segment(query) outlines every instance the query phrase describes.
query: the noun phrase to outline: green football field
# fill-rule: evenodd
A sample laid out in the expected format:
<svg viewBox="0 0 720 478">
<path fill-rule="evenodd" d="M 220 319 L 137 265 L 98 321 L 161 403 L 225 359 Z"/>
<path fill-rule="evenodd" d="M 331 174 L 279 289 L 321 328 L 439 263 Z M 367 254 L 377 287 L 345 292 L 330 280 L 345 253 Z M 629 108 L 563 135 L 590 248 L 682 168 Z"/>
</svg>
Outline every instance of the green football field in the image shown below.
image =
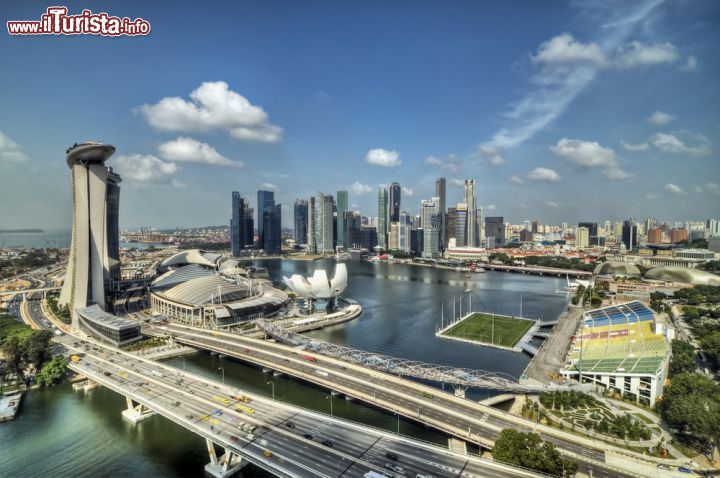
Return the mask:
<svg viewBox="0 0 720 478">
<path fill-rule="evenodd" d="M 494 316 L 487 314 L 477 313 L 446 331 L 443 335 L 472 340 L 483 343 L 509 347 L 514 347 L 517 343 L 529 329 L 533 325 L 534 321 L 513 318 L 502 316 Z"/>
</svg>

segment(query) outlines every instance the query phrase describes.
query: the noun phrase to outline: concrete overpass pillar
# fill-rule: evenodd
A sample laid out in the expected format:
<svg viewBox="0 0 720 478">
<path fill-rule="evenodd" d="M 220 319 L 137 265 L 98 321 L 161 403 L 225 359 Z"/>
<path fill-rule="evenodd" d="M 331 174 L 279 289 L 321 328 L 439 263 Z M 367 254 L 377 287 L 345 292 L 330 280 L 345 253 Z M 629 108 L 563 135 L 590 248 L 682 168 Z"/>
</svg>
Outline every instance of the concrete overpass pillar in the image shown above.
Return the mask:
<svg viewBox="0 0 720 478">
<path fill-rule="evenodd" d="M 152 416 L 157 413 L 141 404 L 135 405 L 131 398 L 126 397 L 128 408 L 122 412 L 122 416 L 126 419 L 135 424 Z"/>
<path fill-rule="evenodd" d="M 454 390 L 454 394 L 456 397 L 465 398 L 465 395 L 466 387 L 458 386 L 456 386 Z"/>
<path fill-rule="evenodd" d="M 210 463 L 205 465 L 205 471 L 212 476 L 216 478 L 226 478 L 231 476 L 245 466 L 248 462 L 231 450 L 225 449 L 225 453 L 218 459 L 215 449 L 215 445 L 211 440 L 206 438 L 206 441 Z"/>
</svg>

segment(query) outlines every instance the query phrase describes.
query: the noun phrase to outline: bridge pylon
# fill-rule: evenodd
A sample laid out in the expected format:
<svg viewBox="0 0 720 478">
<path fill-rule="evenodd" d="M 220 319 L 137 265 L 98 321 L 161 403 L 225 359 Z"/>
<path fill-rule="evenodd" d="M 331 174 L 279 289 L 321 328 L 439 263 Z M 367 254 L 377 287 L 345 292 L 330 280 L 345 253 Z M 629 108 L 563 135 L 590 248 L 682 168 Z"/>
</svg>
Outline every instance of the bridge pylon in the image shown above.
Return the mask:
<svg viewBox="0 0 720 478">
<path fill-rule="evenodd" d="M 465 394 L 467 389 L 469 388 L 468 386 L 458 385 L 454 385 L 454 394 L 456 397 L 465 398 Z"/>
<path fill-rule="evenodd" d="M 215 449 L 215 444 L 207 437 L 206 441 L 210 463 L 205 465 L 205 471 L 212 476 L 216 478 L 227 478 L 234 474 L 249 463 L 230 449 L 225 448 L 224 454 L 218 459 Z"/>
<path fill-rule="evenodd" d="M 128 408 L 122 412 L 122 416 L 129 421 L 135 424 L 152 416 L 156 414 L 156 412 L 139 403 L 136 405 L 130 397 L 126 397 Z"/>
</svg>

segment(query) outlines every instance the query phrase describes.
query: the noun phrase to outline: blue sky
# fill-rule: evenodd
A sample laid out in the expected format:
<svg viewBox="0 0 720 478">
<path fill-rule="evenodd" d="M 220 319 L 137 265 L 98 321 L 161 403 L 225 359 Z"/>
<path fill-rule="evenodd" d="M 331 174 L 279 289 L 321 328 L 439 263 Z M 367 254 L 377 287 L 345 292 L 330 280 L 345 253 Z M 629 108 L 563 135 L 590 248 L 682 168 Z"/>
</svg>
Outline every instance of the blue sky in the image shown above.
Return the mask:
<svg viewBox="0 0 720 478">
<path fill-rule="evenodd" d="M 461 198 L 460 180 L 476 178 L 479 202 L 489 215 L 502 215 L 514 222 L 537 218 L 544 223 L 654 216 L 672 220 L 720 216 L 720 3 L 713 1 L 651 1 L 625 2 L 116 2 L 66 3 L 71 15 L 85 8 L 150 21 L 153 30 L 148 37 L 20 36 L 0 35 L 0 203 L 0 228 L 36 226 L 50 228 L 70 227 L 70 177 L 63 151 L 74 142 L 93 138 L 115 144 L 118 153 L 108 163 L 122 174 L 121 226 L 185 226 L 228 223 L 231 190 L 239 190 L 254 202 L 257 189 L 275 189 L 277 199 L 285 205 L 283 223 L 290 225 L 293 199 L 348 188 L 352 206 L 374 217 L 378 185 L 398 181 L 405 189 L 402 207 L 416 214 L 420 200 L 433 195 L 435 177 L 447 177 L 449 205 Z M 49 4 L 27 1 L 2 4 L 2 21 L 39 18 Z"/>
</svg>

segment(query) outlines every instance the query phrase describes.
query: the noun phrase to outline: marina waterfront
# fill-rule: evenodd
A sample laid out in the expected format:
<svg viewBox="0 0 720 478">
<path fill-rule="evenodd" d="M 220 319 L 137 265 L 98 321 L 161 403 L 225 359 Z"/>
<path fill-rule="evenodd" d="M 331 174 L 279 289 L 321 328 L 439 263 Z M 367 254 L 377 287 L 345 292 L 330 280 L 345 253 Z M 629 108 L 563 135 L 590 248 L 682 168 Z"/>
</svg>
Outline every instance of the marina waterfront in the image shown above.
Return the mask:
<svg viewBox="0 0 720 478">
<path fill-rule="evenodd" d="M 346 295 L 359 301 L 363 307 L 363 315 L 353 321 L 310 333 L 314 337 L 365 350 L 426 362 L 503 372 L 519 377 L 530 359 L 524 354 L 444 340 L 433 335 L 440 323 L 441 303 L 446 314 L 452 314 L 452 300 L 464 296 L 463 312 L 469 300 L 464 290 L 471 287 L 473 308 L 517 316 L 523 291 L 523 316 L 554 319 L 566 308 L 567 296 L 554 294 L 564 279 L 497 272 L 491 272 L 464 277 L 466 273 L 400 264 L 376 264 L 348 261 L 349 285 Z M 194 434 L 157 415 L 135 426 L 124 421 L 120 413 L 125 407 L 124 398 L 102 387 L 86 392 L 75 392 L 69 384 L 47 389 L 33 390 L 25 395 L 17 420 L 0 425 L 0 469 L 4 476 L 23 477 L 48 476 L 199 476 L 208 458 L 204 442 Z M 326 413 L 335 415 L 389 430 L 444 445 L 448 442 L 444 435 L 381 410 L 331 394 L 327 391 L 283 376 L 275 377 L 253 366 L 207 353 L 199 352 L 189 356 L 171 359 L 165 362 L 221 381 L 221 368 L 226 382 L 251 391 Z M 274 281 L 292 273 L 311 274 L 315 267 L 334 268 L 334 260 L 308 261 L 262 260 L 254 265 L 266 267 Z M 261 470 L 248 466 L 242 476 L 268 476 Z M 488 395 L 473 390 L 469 395 L 478 400 Z"/>
</svg>

